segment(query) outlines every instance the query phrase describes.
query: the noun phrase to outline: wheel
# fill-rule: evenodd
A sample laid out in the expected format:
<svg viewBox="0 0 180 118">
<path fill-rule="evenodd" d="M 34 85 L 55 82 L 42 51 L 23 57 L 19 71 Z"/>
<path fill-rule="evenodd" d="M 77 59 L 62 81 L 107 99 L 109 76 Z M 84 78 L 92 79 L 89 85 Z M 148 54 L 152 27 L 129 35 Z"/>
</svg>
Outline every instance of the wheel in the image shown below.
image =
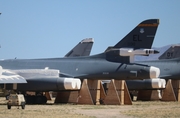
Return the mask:
<svg viewBox="0 0 180 118">
<path fill-rule="evenodd" d="M 6 100 L 9 100 L 9 95 L 4 96 L 6 97 Z"/>
<path fill-rule="evenodd" d="M 21 109 L 25 109 L 25 105 L 20 106 L 23 108 Z"/>
<path fill-rule="evenodd" d="M 6 106 L 8 107 L 6 108 L 11 109 L 11 106 L 9 105 Z"/>
</svg>

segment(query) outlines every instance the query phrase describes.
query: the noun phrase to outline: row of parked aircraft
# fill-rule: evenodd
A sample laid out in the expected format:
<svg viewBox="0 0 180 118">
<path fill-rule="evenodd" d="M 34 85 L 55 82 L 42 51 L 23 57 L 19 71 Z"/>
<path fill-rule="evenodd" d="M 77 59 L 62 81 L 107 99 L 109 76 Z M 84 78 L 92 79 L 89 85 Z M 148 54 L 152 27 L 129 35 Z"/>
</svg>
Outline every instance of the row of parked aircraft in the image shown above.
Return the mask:
<svg viewBox="0 0 180 118">
<path fill-rule="evenodd" d="M 128 87 L 132 89 L 136 88 L 139 83 L 140 89 L 144 87 L 146 88 L 144 89 L 156 87 L 158 86 L 151 86 L 155 83 L 161 82 L 163 84 L 158 87 L 164 87 L 164 81 L 170 79 L 178 79 L 180 73 L 178 67 L 180 58 L 166 59 L 162 58 L 158 60 L 149 61 L 135 61 L 134 58 L 135 55 L 146 56 L 159 53 L 156 49 L 151 49 L 159 23 L 159 19 L 150 19 L 144 21 L 139 24 L 129 33 L 121 40 L 113 46 L 109 47 L 102 53 L 90 56 L 89 57 L 94 40 L 90 38 L 83 40 L 78 44 L 69 52 L 64 57 L 60 58 L 31 59 L 12 59 L 0 60 L 0 66 L 1 64 L 0 73 L 0 82 L 2 87 L 7 90 L 15 90 L 19 92 L 23 93 L 27 91 L 42 92 L 47 91 L 56 91 L 67 90 L 80 89 L 81 85 L 81 80 L 86 79 L 94 79 L 109 80 L 111 79 L 126 80 Z M 149 86 L 143 86 L 143 84 L 147 84 Z M 41 98 L 46 102 L 44 97 Z"/>
</svg>

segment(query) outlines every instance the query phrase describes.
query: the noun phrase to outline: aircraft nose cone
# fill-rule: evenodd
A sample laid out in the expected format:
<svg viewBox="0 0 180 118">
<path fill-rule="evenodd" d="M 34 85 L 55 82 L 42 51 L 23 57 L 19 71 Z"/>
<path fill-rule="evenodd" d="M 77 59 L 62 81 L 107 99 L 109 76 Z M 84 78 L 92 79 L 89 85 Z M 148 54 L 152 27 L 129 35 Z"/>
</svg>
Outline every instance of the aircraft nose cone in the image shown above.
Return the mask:
<svg viewBox="0 0 180 118">
<path fill-rule="evenodd" d="M 150 78 L 158 78 L 160 74 L 160 69 L 156 67 L 152 66 L 150 68 Z"/>
</svg>

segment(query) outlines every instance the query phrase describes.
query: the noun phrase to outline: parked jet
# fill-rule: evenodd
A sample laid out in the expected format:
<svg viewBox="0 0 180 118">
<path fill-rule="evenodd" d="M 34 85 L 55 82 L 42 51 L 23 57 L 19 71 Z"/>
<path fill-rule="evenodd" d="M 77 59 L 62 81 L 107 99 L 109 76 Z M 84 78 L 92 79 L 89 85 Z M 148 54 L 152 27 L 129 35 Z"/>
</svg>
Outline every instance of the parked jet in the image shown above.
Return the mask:
<svg viewBox="0 0 180 118">
<path fill-rule="evenodd" d="M 179 79 L 180 75 L 180 72 L 178 68 L 180 65 L 180 45 L 173 45 L 163 53 L 159 58 L 159 60 L 149 61 L 137 62 L 140 63 L 146 64 L 148 65 L 155 66 L 159 68 L 160 68 L 161 73 L 159 77 L 159 78 L 150 79 L 138 80 L 127 80 L 126 82 L 129 90 L 150 89 L 161 89 L 165 88 L 167 78 L 168 79 Z"/>
<path fill-rule="evenodd" d="M 2 83 L 6 83 L 6 84 L 2 85 L 1 84 L 1 88 L 6 88 L 6 85 L 9 86 L 15 90 L 16 88 L 17 90 L 17 83 L 23 83 L 23 82 L 24 80 L 26 84 L 28 81 L 28 86 L 31 82 L 31 80 L 30 82 L 28 78 L 27 82 L 24 78 L 25 77 L 27 79 L 27 76 L 31 77 L 35 75 L 36 76 L 41 75 L 39 74 L 43 74 L 43 71 L 47 76 L 49 71 L 50 72 L 53 72 L 50 70 L 48 70 L 48 72 L 46 70 L 37 70 L 32 74 L 34 75 L 28 75 L 30 74 L 29 71 L 30 70 L 24 70 L 24 72 L 22 72 L 23 77 L 11 72 L 11 71 L 6 70 L 1 68 L 0 70 L 4 71 L 2 76 L 1 77 L 0 82 Z M 65 57 L 84 56 L 89 56 L 90 52 L 91 52 L 92 46 L 94 42 L 95 41 L 91 38 L 88 38 L 84 39 L 78 43 L 75 47 L 66 54 Z M 75 87 L 80 88 L 81 84 L 81 81 L 79 79 L 75 79 L 71 80 L 70 82 L 69 82 L 69 78 L 68 80 L 64 82 L 68 83 L 68 82 L 71 83 L 71 81 L 73 81 L 74 88 Z M 33 102 L 28 100 L 29 96 L 26 92 L 27 91 L 24 91 L 26 99 L 27 104 L 28 103 L 32 103 Z M 32 96 L 31 94 L 31 99 L 35 98 L 34 99 L 34 101 L 37 97 L 37 96 Z M 46 101 L 46 97 L 45 99 L 43 96 L 41 96 L 43 100 L 43 97 L 45 101 Z M 39 97 L 40 93 L 41 92 L 36 92 L 38 93 L 38 97 Z M 7 84 L 8 83 L 13 83 L 15 84 L 11 84 L 7 85 Z M 4 75 L 8 75 L 9 78 L 8 78 Z M 27 71 L 28 73 L 26 73 Z M 52 77 L 52 73 L 51 74 Z M 58 74 L 57 76 L 59 76 Z"/>
<path fill-rule="evenodd" d="M 65 80 L 69 80 L 70 81 L 76 78 L 83 79 L 85 78 L 90 79 L 136 79 L 153 78 L 157 78 L 160 72 L 158 68 L 141 64 L 137 64 L 133 63 L 133 55 L 147 55 L 157 53 L 157 51 L 151 49 L 159 22 L 159 19 L 149 19 L 151 20 L 146 20 L 142 22 L 138 25 L 127 35 L 125 37 L 109 50 L 103 53 L 91 56 L 76 57 L 60 58 L 38 59 L 20 59 L 0 60 L 0 64 L 3 68 L 16 73 L 26 78 L 28 82 L 27 84 L 21 85 L 18 84 L 16 89 L 22 91 L 53 91 L 73 89 L 73 82 L 68 82 L 68 85 Z M 7 85 L 5 89 L 12 89 L 12 86 Z"/>
<path fill-rule="evenodd" d="M 86 39 L 85 39 L 80 42 L 71 50 L 64 56 L 66 57 L 81 56 L 89 56 L 93 43 L 94 42 L 92 38 L 88 38 Z M 11 83 L 27 83 L 26 79 L 23 77 L 19 75 L 18 75 L 15 73 L 14 72 L 2 69 L 1 65 L 0 68 L 0 83 L 4 84 Z"/>
<path fill-rule="evenodd" d="M 180 64 L 180 58 L 177 58 L 173 59 L 165 59 L 150 61 L 142 61 L 137 63 L 139 63 L 151 66 L 154 66 L 159 68 L 161 72 L 159 78 L 166 79 L 166 80 L 169 79 L 176 79 L 178 80 L 180 76 L 180 72 L 178 68 L 179 68 Z"/>
<path fill-rule="evenodd" d="M 69 52 L 64 56 L 66 57 L 81 56 L 88 56 L 90 53 L 93 43 L 94 42 L 92 38 L 89 38 L 85 39 L 80 42 Z M 23 77 L 13 72 L 8 70 L 2 69 L 1 65 L 0 68 L 0 83 L 4 84 L 11 83 L 27 83 L 26 79 Z"/>
</svg>

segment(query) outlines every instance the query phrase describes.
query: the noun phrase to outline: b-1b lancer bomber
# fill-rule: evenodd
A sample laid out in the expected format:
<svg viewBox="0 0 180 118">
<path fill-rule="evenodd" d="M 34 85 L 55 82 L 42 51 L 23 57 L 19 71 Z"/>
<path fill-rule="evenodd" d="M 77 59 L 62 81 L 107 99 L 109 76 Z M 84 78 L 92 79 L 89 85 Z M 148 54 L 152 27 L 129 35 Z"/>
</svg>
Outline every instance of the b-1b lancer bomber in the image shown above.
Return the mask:
<svg viewBox="0 0 180 118">
<path fill-rule="evenodd" d="M 152 44 L 159 24 L 159 19 L 150 19 L 144 21 L 139 24 L 128 34 L 120 41 L 115 45 L 109 49 L 105 52 L 96 55 L 90 56 L 56 58 L 36 59 L 13 59 L 1 60 L 0 63 L 3 69 L 13 72 L 23 77 L 30 82 L 26 84 L 17 84 L 16 88 L 7 85 L 5 89 L 13 89 L 21 91 L 51 91 L 68 90 L 65 85 L 64 79 L 72 79 L 117 79 L 126 80 L 150 78 L 156 78 L 159 76 L 160 72 L 159 68 L 153 66 L 149 66 L 141 64 L 137 64 L 133 63 L 133 59 L 134 55 L 146 55 L 158 53 L 158 51 L 151 49 Z M 26 78 L 28 75 L 32 75 L 30 78 Z"/>
</svg>

